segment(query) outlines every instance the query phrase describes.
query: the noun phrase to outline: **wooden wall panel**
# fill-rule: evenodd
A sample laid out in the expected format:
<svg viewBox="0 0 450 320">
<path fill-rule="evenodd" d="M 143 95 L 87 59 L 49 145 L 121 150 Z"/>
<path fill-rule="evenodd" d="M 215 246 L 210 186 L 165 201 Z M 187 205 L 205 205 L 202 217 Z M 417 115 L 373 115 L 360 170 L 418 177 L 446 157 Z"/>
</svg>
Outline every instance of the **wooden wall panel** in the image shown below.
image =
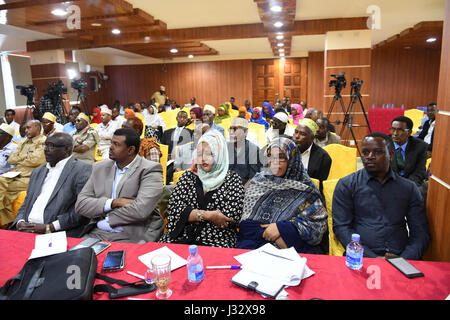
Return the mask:
<svg viewBox="0 0 450 320">
<path fill-rule="evenodd" d="M 307 103 L 308 107 L 312 107 L 318 109 L 324 109 L 324 101 L 323 97 L 324 93 L 324 51 L 319 52 L 309 52 L 308 59 L 308 69 L 307 92 Z"/>
<path fill-rule="evenodd" d="M 405 108 L 409 109 L 427 105 L 431 102 L 436 102 L 439 77 L 440 59 L 441 54 L 440 50 L 419 49 L 409 50 L 401 48 L 381 48 L 372 49 L 372 68 L 371 77 L 373 85 L 371 96 L 371 103 L 380 108 L 384 104 L 394 104 L 396 108 L 404 104 Z"/>
<path fill-rule="evenodd" d="M 440 112 L 437 116 L 434 137 L 432 157 L 431 172 L 433 176 L 430 178 L 427 202 L 427 216 L 430 224 L 431 240 L 430 247 L 426 254 L 425 259 L 441 261 L 450 261 L 450 217 L 449 213 L 450 197 L 450 177 L 449 168 L 450 148 L 448 148 L 448 142 L 450 139 L 450 102 L 450 95 L 448 92 L 448 87 L 450 79 L 450 0 L 446 0 L 446 4 L 442 43 L 442 53 L 440 65 L 438 105 Z"/>
<path fill-rule="evenodd" d="M 105 73 L 111 78 L 105 83 L 108 93 L 105 99 L 107 104 L 112 104 L 117 98 L 123 105 L 138 101 L 149 101 L 153 93 L 159 90 L 160 85 L 164 85 L 170 99 L 175 99 L 179 105 L 189 103 L 191 97 L 196 97 L 198 105 L 210 104 L 216 106 L 229 100 L 232 95 L 236 98 L 236 105 L 241 106 L 246 99 L 252 99 L 252 60 L 231 60 L 227 61 L 187 63 L 178 63 L 163 65 L 138 65 L 116 66 L 105 66 Z"/>
<path fill-rule="evenodd" d="M 353 49 L 331 50 L 327 50 L 326 55 L 326 63 L 327 67 L 340 66 L 359 66 L 366 65 L 366 66 L 371 64 L 371 48 L 362 48 L 360 49 Z"/>
</svg>

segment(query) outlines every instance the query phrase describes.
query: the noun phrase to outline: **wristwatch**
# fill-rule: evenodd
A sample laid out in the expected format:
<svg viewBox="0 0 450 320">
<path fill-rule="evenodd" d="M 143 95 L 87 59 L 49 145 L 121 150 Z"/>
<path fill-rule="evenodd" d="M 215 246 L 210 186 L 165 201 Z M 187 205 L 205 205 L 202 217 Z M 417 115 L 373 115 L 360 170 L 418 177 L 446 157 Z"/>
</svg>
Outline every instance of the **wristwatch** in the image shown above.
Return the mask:
<svg viewBox="0 0 450 320">
<path fill-rule="evenodd" d="M 196 214 L 197 221 L 202 222 L 204 222 L 204 211 L 202 210 L 198 210 L 197 209 Z"/>
<path fill-rule="evenodd" d="M 47 234 L 52 232 L 50 226 L 50 224 L 46 224 L 45 234 L 46 233 Z"/>
</svg>

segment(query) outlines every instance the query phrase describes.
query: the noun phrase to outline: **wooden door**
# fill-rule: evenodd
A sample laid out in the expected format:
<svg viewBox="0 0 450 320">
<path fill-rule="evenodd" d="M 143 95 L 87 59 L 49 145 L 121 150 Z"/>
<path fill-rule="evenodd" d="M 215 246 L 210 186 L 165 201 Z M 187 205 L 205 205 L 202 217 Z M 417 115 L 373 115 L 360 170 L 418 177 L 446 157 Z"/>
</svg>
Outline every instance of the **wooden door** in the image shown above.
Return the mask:
<svg viewBox="0 0 450 320">
<path fill-rule="evenodd" d="M 288 97 L 292 103 L 299 103 L 302 101 L 306 102 L 307 96 L 307 62 L 306 58 L 300 58 L 296 59 L 286 59 L 284 62 L 280 60 L 280 89 L 281 93 L 280 99 L 284 97 Z"/>
<path fill-rule="evenodd" d="M 272 105 L 274 100 L 275 101 L 279 86 L 279 79 L 278 70 L 275 65 L 275 60 L 271 59 L 266 60 L 253 60 L 253 97 L 252 106 L 262 106 L 264 100 L 269 100 Z"/>
<path fill-rule="evenodd" d="M 252 102 L 254 106 L 261 106 L 264 100 L 268 100 L 274 106 L 276 99 L 282 100 L 283 97 L 288 97 L 292 103 L 300 103 L 301 100 L 306 102 L 307 96 L 307 58 L 297 58 L 282 60 L 278 59 L 258 60 L 253 60 L 253 100 Z"/>
</svg>

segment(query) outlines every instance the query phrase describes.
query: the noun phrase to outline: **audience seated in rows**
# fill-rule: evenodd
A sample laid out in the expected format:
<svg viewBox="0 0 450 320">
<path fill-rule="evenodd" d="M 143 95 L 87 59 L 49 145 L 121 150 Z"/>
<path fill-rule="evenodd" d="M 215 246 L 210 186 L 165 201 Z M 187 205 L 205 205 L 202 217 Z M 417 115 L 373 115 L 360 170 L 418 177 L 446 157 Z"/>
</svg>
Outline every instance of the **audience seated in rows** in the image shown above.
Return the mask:
<svg viewBox="0 0 450 320">
<path fill-rule="evenodd" d="M 114 134 L 109 153 L 110 159 L 99 162 L 94 165 L 91 176 L 78 196 L 75 208 L 77 213 L 91 220 L 83 232 L 83 237 L 90 237 L 108 241 L 130 242 L 137 243 L 142 242 L 157 241 L 163 232 L 164 222 L 159 212 L 158 203 L 163 187 L 163 177 L 161 164 L 146 160 L 138 155 L 140 144 L 140 136 L 135 130 L 128 128 L 117 129 Z"/>
<path fill-rule="evenodd" d="M 438 112 L 437 108 L 436 103 L 430 103 L 427 107 L 427 114 L 428 120 L 424 121 L 423 127 L 418 137 L 418 138 L 422 140 L 428 144 L 428 157 L 431 157 L 432 147 L 433 146 L 434 130 L 436 121 L 436 113 Z"/>
<path fill-rule="evenodd" d="M 0 124 L 5 123 L 11 126 L 14 130 L 14 134 L 13 141 L 17 143 L 21 142 L 22 140 L 19 133 L 20 131 L 20 125 L 15 120 L 16 113 L 14 109 L 6 109 L 4 115 L 4 117 L 0 119 Z"/>
<path fill-rule="evenodd" d="M 46 112 L 42 117 L 42 121 L 41 121 L 43 129 L 43 135 L 47 137 L 52 134 L 56 132 L 62 132 L 63 127 L 64 126 L 56 122 L 56 116 L 49 112 Z"/>
<path fill-rule="evenodd" d="M 99 136 L 97 132 L 94 128 L 90 126 L 90 120 L 88 116 L 84 113 L 80 113 L 76 119 L 75 124 L 76 130 L 71 133 L 71 135 L 74 141 L 73 157 L 84 161 L 92 165 L 95 161 L 95 151 L 98 144 L 100 140 Z"/>
<path fill-rule="evenodd" d="M 266 145 L 268 145 L 275 139 L 279 137 L 283 137 L 292 138 L 294 134 L 295 130 L 294 128 L 288 125 L 288 115 L 282 112 L 278 112 L 273 116 L 272 125 L 267 131 L 266 134 Z"/>
<path fill-rule="evenodd" d="M 319 191 L 305 172 L 302 164 L 300 152 L 293 141 L 287 138 L 280 137 L 271 142 L 266 151 L 266 155 L 268 159 L 268 170 L 258 173 L 254 176 L 245 192 L 243 213 L 240 224 L 237 244 L 237 248 L 255 249 L 268 242 L 274 243 L 280 248 L 294 247 L 299 252 L 316 252 L 327 228 L 327 212 L 322 202 Z"/>
<path fill-rule="evenodd" d="M 62 132 L 67 133 L 69 134 L 75 130 L 76 130 L 75 123 L 76 119 L 81 112 L 81 109 L 77 106 L 72 106 L 69 111 L 68 115 L 68 119 L 69 121 L 65 124 L 64 124 Z"/>
<path fill-rule="evenodd" d="M 223 136 L 225 135 L 224 128 L 223 128 L 215 123 L 214 123 L 216 108 L 210 105 L 205 105 L 203 110 L 202 121 L 204 123 L 208 124 L 211 130 L 215 130 L 220 132 Z"/>
<path fill-rule="evenodd" d="M 37 120 L 30 120 L 25 124 L 26 139 L 18 145 L 16 149 L 8 159 L 8 163 L 15 166 L 12 171 L 21 173 L 14 178 L 9 178 L 2 176 L 0 178 L 0 225 L 6 225 L 15 220 L 15 214 L 12 209 L 12 203 L 18 196 L 20 192 L 27 190 L 31 174 L 35 168 L 45 164 L 44 145 L 46 138 L 45 136 L 41 134 L 42 128 L 41 123 Z"/>
<path fill-rule="evenodd" d="M 204 133 L 210 129 L 210 127 L 208 124 L 200 122 L 201 121 L 196 121 L 195 127 L 193 133 L 193 141 L 186 144 L 181 145 L 176 148 L 176 153 L 174 163 L 174 172 L 184 171 L 190 169 L 193 160 L 194 152 L 199 140 Z"/>
<path fill-rule="evenodd" d="M 256 123 L 262 125 L 264 125 L 266 132 L 269 128 L 269 124 L 266 120 L 262 118 L 261 111 L 259 108 L 253 108 L 250 121 L 248 122 Z"/>
<path fill-rule="evenodd" d="M 194 244 L 223 247 L 235 247 L 236 239 L 236 224 L 241 218 L 244 195 L 244 188 L 239 175 L 228 169 L 228 153 L 225 139 L 221 133 L 213 129 L 209 129 L 201 137 L 195 150 L 195 160 L 191 170 L 186 171 L 181 177 L 175 187 L 169 201 L 167 218 L 168 222 L 167 226 L 168 232 L 163 235 L 159 242 Z"/>
<path fill-rule="evenodd" d="M 389 257 L 400 256 L 406 259 L 420 260 L 431 241 L 423 199 L 415 183 L 398 175 L 391 167 L 391 160 L 395 158 L 393 146 L 389 137 L 384 134 L 376 132 L 366 136 L 362 142 L 362 160 L 364 168 L 339 180 L 335 188 L 332 205 L 333 230 L 340 242 L 345 248 L 350 241 L 353 233 L 360 234 L 365 257 Z"/>
<path fill-rule="evenodd" d="M 59 132 L 51 135 L 46 139 L 45 144 L 44 151 L 47 164 L 40 167 L 34 170 L 31 175 L 26 198 L 10 228 L 11 229 L 25 232 L 38 233 L 46 233 L 60 231 L 66 231 L 68 237 L 81 237 L 84 225 L 89 221 L 75 212 L 75 203 L 78 195 L 90 176 L 92 168 L 90 164 L 72 157 L 73 141 L 72 137 L 66 133 Z"/>
</svg>

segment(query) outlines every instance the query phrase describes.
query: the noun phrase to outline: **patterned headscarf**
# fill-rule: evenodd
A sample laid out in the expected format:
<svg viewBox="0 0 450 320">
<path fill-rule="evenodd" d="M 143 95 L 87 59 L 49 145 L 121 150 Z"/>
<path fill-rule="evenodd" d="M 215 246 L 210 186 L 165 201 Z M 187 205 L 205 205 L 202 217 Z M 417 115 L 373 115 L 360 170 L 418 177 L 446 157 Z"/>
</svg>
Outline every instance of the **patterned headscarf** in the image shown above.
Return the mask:
<svg viewBox="0 0 450 320">
<path fill-rule="evenodd" d="M 223 134 L 214 129 L 210 129 L 202 135 L 198 142 L 197 147 L 199 147 L 204 142 L 208 144 L 214 157 L 214 164 L 209 172 L 205 172 L 196 162 L 197 151 L 193 151 L 194 164 L 197 169 L 197 173 L 203 185 L 204 191 L 208 192 L 216 189 L 221 186 L 225 179 L 228 171 L 229 163 L 227 145 Z"/>
</svg>

